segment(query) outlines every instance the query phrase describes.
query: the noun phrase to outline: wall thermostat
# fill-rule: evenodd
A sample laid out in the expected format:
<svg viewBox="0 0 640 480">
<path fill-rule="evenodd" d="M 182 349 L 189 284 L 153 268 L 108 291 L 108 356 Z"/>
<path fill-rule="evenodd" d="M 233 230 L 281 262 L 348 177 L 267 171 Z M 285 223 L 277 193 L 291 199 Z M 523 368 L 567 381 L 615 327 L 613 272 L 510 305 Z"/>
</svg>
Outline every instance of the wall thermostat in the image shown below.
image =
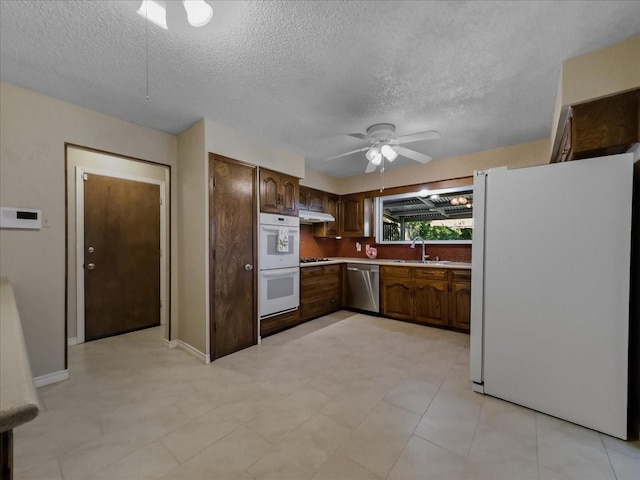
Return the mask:
<svg viewBox="0 0 640 480">
<path fill-rule="evenodd" d="M 42 229 L 42 210 L 22 208 L 2 207 L 0 209 L 0 227 L 3 228 L 26 229 Z"/>
</svg>

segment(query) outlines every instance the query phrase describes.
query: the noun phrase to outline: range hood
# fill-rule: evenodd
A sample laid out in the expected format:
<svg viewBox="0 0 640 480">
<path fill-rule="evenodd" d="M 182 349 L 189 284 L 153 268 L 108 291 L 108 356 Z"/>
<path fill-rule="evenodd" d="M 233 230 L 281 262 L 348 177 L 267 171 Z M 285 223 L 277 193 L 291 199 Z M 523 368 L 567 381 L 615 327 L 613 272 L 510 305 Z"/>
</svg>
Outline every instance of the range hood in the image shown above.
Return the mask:
<svg viewBox="0 0 640 480">
<path fill-rule="evenodd" d="M 332 222 L 336 220 L 331 214 L 316 212 L 305 210 L 299 210 L 299 218 L 301 224 L 311 224 L 315 223 Z"/>
</svg>

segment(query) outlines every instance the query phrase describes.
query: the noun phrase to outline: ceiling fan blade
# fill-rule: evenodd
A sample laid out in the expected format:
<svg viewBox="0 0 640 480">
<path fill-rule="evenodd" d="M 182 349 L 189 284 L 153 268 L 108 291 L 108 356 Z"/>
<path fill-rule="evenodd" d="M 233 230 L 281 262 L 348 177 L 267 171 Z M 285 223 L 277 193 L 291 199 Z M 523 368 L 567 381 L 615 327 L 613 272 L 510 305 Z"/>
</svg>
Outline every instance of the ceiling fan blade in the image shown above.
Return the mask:
<svg viewBox="0 0 640 480">
<path fill-rule="evenodd" d="M 399 144 L 409 143 L 414 142 L 427 140 L 431 140 L 440 138 L 440 134 L 436 131 L 428 131 L 416 133 L 408 135 L 397 137 Z"/>
<path fill-rule="evenodd" d="M 331 157 L 324 159 L 324 161 L 329 161 L 337 159 L 346 156 L 363 151 L 367 150 L 371 147 L 368 146 L 367 147 L 363 147 L 355 150 L 344 153 Z"/>
<path fill-rule="evenodd" d="M 377 166 L 370 162 L 369 162 L 365 170 L 365 173 L 370 173 L 375 171 L 377 167 Z"/>
<path fill-rule="evenodd" d="M 367 141 L 373 141 L 375 140 L 365 134 L 357 133 L 353 133 L 349 134 L 346 135 L 350 136 Z"/>
<path fill-rule="evenodd" d="M 404 147 L 399 146 L 395 146 L 394 149 L 398 154 L 404 156 L 420 163 L 424 164 L 433 159 L 429 156 Z"/>
</svg>

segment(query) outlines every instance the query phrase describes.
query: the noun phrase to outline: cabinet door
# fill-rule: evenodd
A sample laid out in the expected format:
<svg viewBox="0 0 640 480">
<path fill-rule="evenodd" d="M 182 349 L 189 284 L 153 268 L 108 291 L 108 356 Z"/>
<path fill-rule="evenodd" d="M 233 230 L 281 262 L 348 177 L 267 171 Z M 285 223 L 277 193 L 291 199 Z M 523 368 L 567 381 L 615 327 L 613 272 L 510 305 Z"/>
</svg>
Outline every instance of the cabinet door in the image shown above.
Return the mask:
<svg viewBox="0 0 640 480">
<path fill-rule="evenodd" d="M 354 194 L 352 195 L 347 195 L 342 197 L 341 204 L 341 226 L 342 226 L 340 234 L 344 237 L 360 237 L 364 236 L 364 194 Z"/>
<path fill-rule="evenodd" d="M 299 195 L 298 206 L 299 210 L 308 210 L 309 208 L 308 204 L 309 188 L 303 186 L 299 186 Z"/>
<path fill-rule="evenodd" d="M 281 178 L 281 184 L 280 191 L 281 195 L 280 208 L 280 213 L 287 215 L 298 216 L 299 184 L 299 180 L 294 177 L 282 175 Z"/>
<path fill-rule="evenodd" d="M 391 318 L 413 320 L 413 306 L 412 283 L 410 280 L 399 278 L 383 278 L 381 286 L 381 292 L 382 296 L 381 303 L 381 311 L 383 315 Z"/>
<path fill-rule="evenodd" d="M 331 214 L 336 220 L 332 222 L 327 222 L 326 229 L 326 236 L 339 236 L 339 221 L 340 217 L 339 206 L 339 196 L 337 195 L 328 194 L 325 198 L 324 212 Z"/>
<path fill-rule="evenodd" d="M 308 210 L 318 212 L 324 212 L 324 193 L 318 190 L 313 189 L 309 189 L 307 198 L 308 204 Z"/>
<path fill-rule="evenodd" d="M 452 326 L 458 329 L 469 331 L 470 329 L 471 288 L 471 283 L 467 281 L 455 281 L 452 283 L 451 296 L 451 316 Z"/>
<path fill-rule="evenodd" d="M 280 214 L 280 174 L 264 169 L 260 169 L 260 212 Z"/>
<path fill-rule="evenodd" d="M 420 323 L 437 325 L 442 326 L 448 325 L 448 282 L 445 280 L 416 280 L 414 288 L 414 320 Z"/>
</svg>

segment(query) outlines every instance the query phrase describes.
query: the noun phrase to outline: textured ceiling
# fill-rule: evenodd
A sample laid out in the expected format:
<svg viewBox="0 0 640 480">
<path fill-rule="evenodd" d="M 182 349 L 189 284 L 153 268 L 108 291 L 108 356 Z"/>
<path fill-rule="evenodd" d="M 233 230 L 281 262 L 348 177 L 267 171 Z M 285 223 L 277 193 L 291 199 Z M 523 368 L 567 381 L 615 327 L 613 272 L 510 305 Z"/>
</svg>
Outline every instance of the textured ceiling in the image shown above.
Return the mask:
<svg viewBox="0 0 640 480">
<path fill-rule="evenodd" d="M 407 145 L 436 159 L 548 137 L 562 60 L 640 34 L 640 1 L 524 2 L 349 1 L 211 2 L 215 18 L 204 28 L 189 27 L 179 2 L 168 2 L 168 32 L 149 23 L 149 100 L 146 100 L 145 20 L 135 13 L 141 1 L 4 1 L 0 2 L 0 79 L 8 82 L 146 126 L 177 134 L 203 117 L 304 155 L 310 167 L 341 178 L 361 174 L 367 163 L 362 152 L 327 163 L 323 159 L 367 144 L 345 134 L 364 131 L 369 125 L 382 122 L 396 123 L 398 136 L 431 129 L 441 132 L 441 139 Z M 392 167 L 413 164 L 401 156 Z"/>
</svg>

